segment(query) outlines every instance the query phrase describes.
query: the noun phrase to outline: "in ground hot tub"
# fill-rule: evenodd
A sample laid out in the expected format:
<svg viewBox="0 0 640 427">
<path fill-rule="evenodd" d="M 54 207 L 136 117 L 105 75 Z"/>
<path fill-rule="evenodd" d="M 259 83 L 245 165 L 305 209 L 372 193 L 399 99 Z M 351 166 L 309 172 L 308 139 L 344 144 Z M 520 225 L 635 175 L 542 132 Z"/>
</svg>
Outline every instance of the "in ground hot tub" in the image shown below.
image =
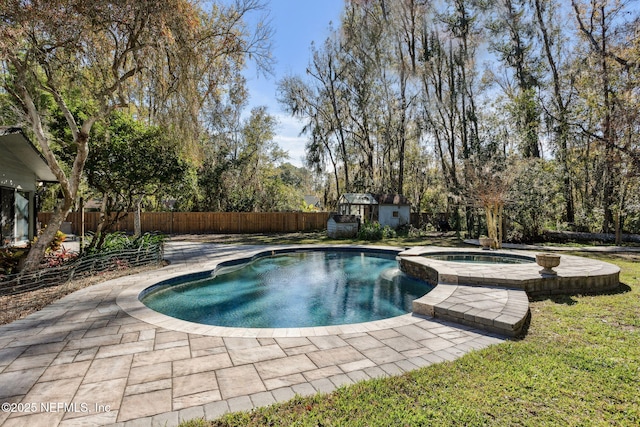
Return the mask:
<svg viewBox="0 0 640 427">
<path fill-rule="evenodd" d="M 535 258 L 529 256 L 505 253 L 498 253 L 488 254 L 484 252 L 483 253 L 461 252 L 436 252 L 423 255 L 425 258 L 441 261 L 476 264 L 522 264 L 535 263 Z"/>
</svg>

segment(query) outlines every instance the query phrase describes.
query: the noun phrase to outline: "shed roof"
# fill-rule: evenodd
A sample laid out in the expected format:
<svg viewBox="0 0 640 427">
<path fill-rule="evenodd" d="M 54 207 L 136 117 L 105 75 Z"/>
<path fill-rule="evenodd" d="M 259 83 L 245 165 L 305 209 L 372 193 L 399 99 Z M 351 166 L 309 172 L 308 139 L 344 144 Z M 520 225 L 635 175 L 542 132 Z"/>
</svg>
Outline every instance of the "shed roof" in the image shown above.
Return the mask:
<svg viewBox="0 0 640 427">
<path fill-rule="evenodd" d="M 0 127 L 0 151 L 6 156 L 17 163 L 21 163 L 35 174 L 38 181 L 47 182 L 57 182 L 57 179 L 50 169 L 45 159 L 28 138 L 24 134 L 20 128 L 14 127 Z"/>
<path fill-rule="evenodd" d="M 384 205 L 410 205 L 409 200 L 405 196 L 397 194 L 379 194 L 375 196 L 379 204 Z"/>
<path fill-rule="evenodd" d="M 378 203 L 372 194 L 366 193 L 343 193 L 338 203 L 354 204 L 357 205 L 374 205 L 378 204 Z"/>
</svg>

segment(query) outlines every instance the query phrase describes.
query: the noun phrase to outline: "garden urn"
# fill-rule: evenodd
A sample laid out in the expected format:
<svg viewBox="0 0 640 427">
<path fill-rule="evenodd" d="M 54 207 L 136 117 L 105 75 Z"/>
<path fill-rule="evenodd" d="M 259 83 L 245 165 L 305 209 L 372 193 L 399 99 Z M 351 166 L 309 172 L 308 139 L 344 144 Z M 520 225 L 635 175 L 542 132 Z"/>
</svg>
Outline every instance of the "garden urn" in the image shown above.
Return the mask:
<svg viewBox="0 0 640 427">
<path fill-rule="evenodd" d="M 547 253 L 540 253 L 536 255 L 536 261 L 539 266 L 543 267 L 543 269 L 539 271 L 540 274 L 545 275 L 558 275 L 552 268 L 559 266 L 561 256 L 557 254 Z"/>
</svg>

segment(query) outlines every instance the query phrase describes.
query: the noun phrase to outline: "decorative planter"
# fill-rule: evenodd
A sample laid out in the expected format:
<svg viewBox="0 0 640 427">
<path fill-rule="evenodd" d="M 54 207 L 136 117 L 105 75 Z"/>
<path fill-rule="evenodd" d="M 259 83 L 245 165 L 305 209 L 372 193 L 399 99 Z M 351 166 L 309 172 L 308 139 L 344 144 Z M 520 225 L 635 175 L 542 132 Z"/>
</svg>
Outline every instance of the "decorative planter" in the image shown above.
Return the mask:
<svg viewBox="0 0 640 427">
<path fill-rule="evenodd" d="M 493 239 L 488 237 L 480 237 L 479 240 L 480 245 L 482 246 L 483 250 L 490 250 L 493 244 Z"/>
<path fill-rule="evenodd" d="M 553 268 L 559 266 L 561 256 L 557 254 L 547 253 L 540 253 L 536 255 L 536 263 L 544 268 L 538 272 L 543 275 L 557 275 L 557 272 L 554 271 Z"/>
</svg>

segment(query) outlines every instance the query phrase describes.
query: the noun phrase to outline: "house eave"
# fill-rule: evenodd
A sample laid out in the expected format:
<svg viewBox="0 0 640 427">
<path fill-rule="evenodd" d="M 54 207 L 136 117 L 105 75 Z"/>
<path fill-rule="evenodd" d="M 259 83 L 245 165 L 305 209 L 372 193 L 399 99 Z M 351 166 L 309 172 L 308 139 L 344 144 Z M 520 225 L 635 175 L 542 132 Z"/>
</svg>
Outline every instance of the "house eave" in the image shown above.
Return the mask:
<svg viewBox="0 0 640 427">
<path fill-rule="evenodd" d="M 5 149 L 14 157 L 27 168 L 33 172 L 36 177 L 37 181 L 45 183 L 54 183 L 59 181 L 49 167 L 45 159 L 23 132 L 22 129 L 15 127 L 0 127 L 0 149 Z"/>
</svg>

